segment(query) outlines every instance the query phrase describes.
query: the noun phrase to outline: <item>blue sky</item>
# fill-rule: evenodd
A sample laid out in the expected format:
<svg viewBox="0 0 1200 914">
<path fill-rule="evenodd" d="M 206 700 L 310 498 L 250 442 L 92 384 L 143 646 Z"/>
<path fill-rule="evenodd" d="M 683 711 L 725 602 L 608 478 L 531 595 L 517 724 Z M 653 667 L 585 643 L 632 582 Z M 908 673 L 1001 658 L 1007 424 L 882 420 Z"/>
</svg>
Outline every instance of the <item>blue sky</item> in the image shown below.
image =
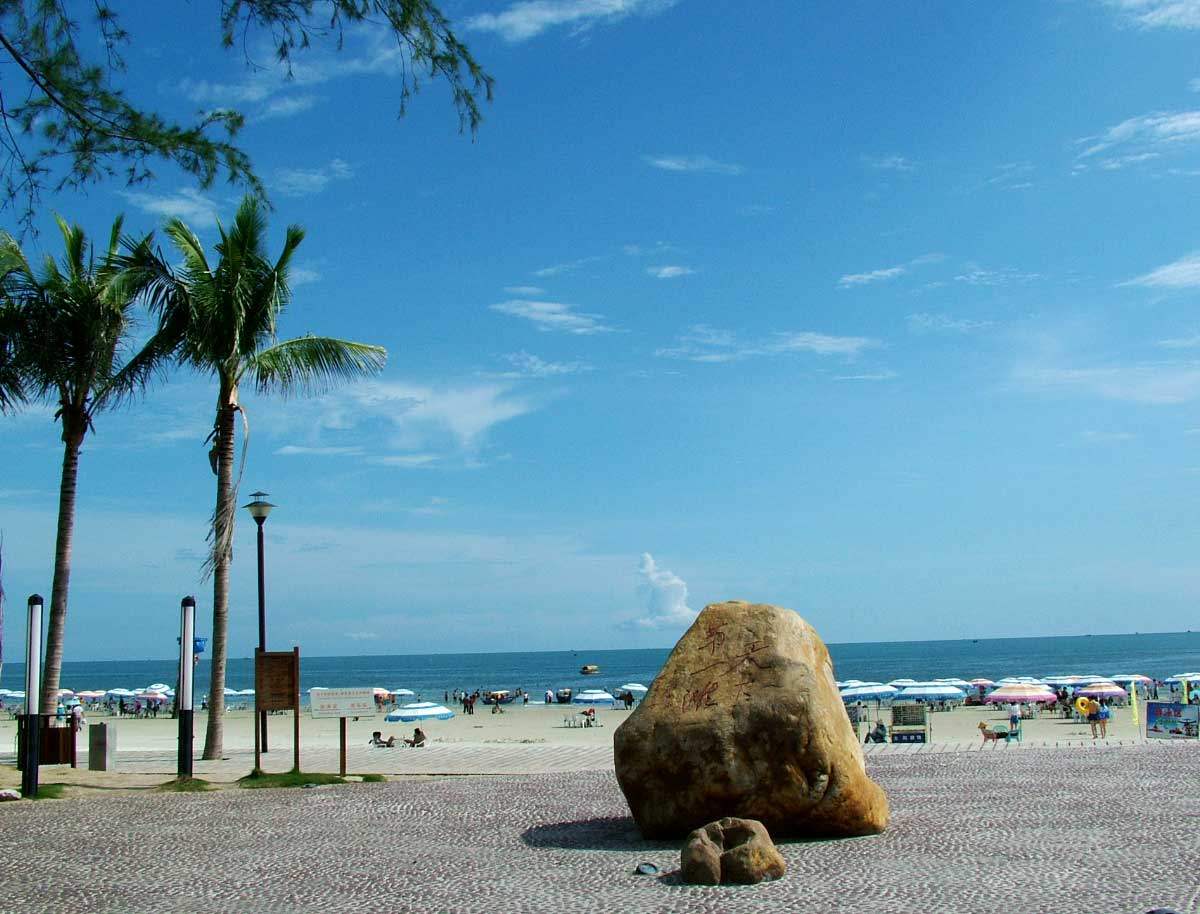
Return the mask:
<svg viewBox="0 0 1200 914">
<path fill-rule="evenodd" d="M 371 34 L 351 33 L 341 55 L 324 49 L 300 58 L 291 81 L 274 70 L 267 47 L 221 53 L 212 4 L 171 5 L 171 17 L 127 19 L 131 94 L 177 116 L 228 103 L 248 114 L 243 141 L 273 195 L 273 249 L 290 221 L 306 226 L 284 335 L 314 332 L 385 344 L 391 361 L 381 377 L 308 401 L 244 396 L 252 436 L 242 494 L 264 488 L 281 507 L 267 523 L 269 640 L 317 654 L 669 646 L 704 603 L 737 597 L 797 608 L 830 642 L 1194 628 L 1198 572 L 1200 446 L 1200 232 L 1194 203 L 1200 187 L 1200 4 L 1194 0 L 1126 0 L 1005 5 L 758 2 L 735 15 L 699 0 L 484 1 L 444 5 L 498 85 L 477 138 L 461 135 L 444 85 L 428 81 L 398 121 L 397 54 Z M 198 579 L 214 485 L 204 454 L 216 392 L 210 379 L 176 373 L 133 410 L 102 416 L 83 453 L 67 659 L 170 656 L 180 595 L 194 591 L 205 620 L 212 588 Z M 2 419 L 0 521 L 5 537 L 9 659 L 18 656 L 24 595 L 50 589 L 60 444 L 47 410 Z M 233 214 L 238 189 L 200 190 L 168 168 L 136 189 L 113 183 L 47 200 L 38 249 L 59 253 L 48 215 L 55 209 L 101 237 L 116 212 L 145 232 L 178 214 L 211 242 L 215 220 Z M 253 524 L 242 518 L 235 551 L 232 654 L 248 656 L 256 639 Z"/>
</svg>

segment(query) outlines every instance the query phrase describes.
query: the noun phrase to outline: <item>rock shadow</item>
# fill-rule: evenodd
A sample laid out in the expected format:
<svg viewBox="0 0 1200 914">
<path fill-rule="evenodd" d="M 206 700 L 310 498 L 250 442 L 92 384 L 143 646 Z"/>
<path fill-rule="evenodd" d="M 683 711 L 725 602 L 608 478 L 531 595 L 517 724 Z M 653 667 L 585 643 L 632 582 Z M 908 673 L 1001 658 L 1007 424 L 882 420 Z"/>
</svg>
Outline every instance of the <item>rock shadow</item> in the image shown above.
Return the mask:
<svg viewBox="0 0 1200 914">
<path fill-rule="evenodd" d="M 529 847 L 577 850 L 600 850 L 649 851 L 678 850 L 680 843 L 671 841 L 650 841 L 643 838 L 632 817 L 605 817 L 533 826 L 521 833 L 521 840 Z"/>
</svg>

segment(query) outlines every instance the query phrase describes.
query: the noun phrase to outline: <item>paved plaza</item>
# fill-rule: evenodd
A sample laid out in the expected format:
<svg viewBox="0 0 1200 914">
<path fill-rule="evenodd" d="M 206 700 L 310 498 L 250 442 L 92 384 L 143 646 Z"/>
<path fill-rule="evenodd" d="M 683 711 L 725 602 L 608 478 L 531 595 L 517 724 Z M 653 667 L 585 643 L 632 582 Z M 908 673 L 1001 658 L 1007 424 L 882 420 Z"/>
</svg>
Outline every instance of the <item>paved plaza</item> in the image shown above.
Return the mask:
<svg viewBox="0 0 1200 914">
<path fill-rule="evenodd" d="M 677 882 L 678 845 L 642 842 L 629 817 L 609 764 L 604 769 L 535 774 L 418 778 L 307 789 L 171 794 L 144 791 L 112 797 L 99 790 L 80 798 L 0 806 L 0 857 L 5 863 L 0 912 L 414 912 L 531 914 L 535 912 L 892 912 L 1140 914 L 1159 905 L 1191 914 L 1200 911 L 1200 751 L 1193 745 L 1145 744 L 1110 748 L 1035 748 L 980 752 L 873 752 L 867 762 L 892 799 L 893 825 L 882 835 L 864 839 L 780 845 L 790 871 L 782 881 L 750 888 L 690 888 Z M 656 862 L 664 876 L 633 876 L 640 861 Z M 515 758 L 545 747 L 514 747 Z"/>
</svg>

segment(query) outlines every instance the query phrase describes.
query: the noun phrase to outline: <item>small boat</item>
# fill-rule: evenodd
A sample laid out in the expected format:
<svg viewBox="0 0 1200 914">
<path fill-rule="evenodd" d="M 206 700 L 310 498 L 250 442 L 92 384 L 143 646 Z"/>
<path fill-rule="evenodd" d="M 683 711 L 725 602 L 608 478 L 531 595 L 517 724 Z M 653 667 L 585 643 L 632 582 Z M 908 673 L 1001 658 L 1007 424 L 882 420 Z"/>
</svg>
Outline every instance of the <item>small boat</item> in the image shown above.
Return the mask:
<svg viewBox="0 0 1200 914">
<path fill-rule="evenodd" d="M 564 704 L 570 704 L 573 694 L 573 690 L 570 688 L 561 688 L 556 691 L 555 696 L 557 703 Z"/>
<path fill-rule="evenodd" d="M 495 690 L 485 693 L 482 697 L 483 704 L 508 704 L 514 701 L 516 694 L 508 690 Z"/>
<path fill-rule="evenodd" d="M 599 666 L 594 664 L 586 664 L 581 667 L 580 672 L 581 674 L 588 675 L 596 674 L 600 672 Z"/>
</svg>

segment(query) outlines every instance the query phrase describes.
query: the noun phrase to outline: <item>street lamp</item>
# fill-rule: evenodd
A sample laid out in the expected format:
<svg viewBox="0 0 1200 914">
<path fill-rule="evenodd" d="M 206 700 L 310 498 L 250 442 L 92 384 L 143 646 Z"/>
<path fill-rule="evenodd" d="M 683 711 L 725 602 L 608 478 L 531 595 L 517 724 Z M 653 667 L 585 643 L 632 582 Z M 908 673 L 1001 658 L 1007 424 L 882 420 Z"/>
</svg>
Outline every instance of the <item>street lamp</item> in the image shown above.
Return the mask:
<svg viewBox="0 0 1200 914">
<path fill-rule="evenodd" d="M 266 652 L 265 611 L 264 537 L 264 524 L 272 509 L 276 506 L 265 500 L 268 493 L 259 491 L 251 493 L 253 500 L 244 507 L 249 511 L 257 526 L 258 592 L 258 609 L 259 647 L 260 651 Z M 261 711 L 259 715 L 259 726 L 261 730 L 261 752 L 267 752 L 267 711 Z"/>
</svg>

